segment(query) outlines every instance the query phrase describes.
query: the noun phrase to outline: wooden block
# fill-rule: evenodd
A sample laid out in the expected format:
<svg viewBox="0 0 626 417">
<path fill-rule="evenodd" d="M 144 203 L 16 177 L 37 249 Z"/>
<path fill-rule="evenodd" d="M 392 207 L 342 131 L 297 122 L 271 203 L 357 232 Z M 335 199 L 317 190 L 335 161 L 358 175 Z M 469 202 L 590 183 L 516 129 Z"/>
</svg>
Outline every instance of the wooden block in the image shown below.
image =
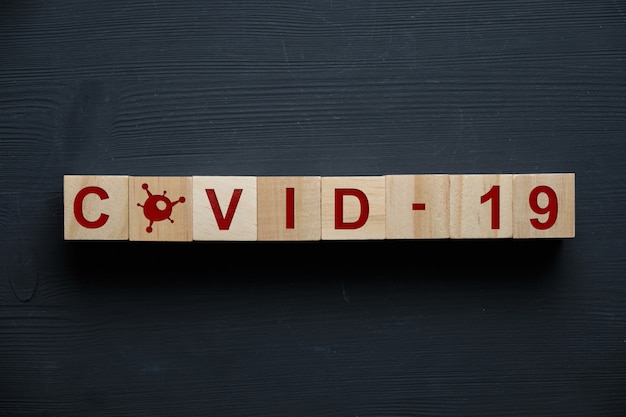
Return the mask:
<svg viewBox="0 0 626 417">
<path fill-rule="evenodd" d="M 554 174 L 522 174 L 514 175 L 513 180 L 514 198 L 513 202 L 514 220 L 514 238 L 571 238 L 575 236 L 575 173 L 556 173 Z"/>
<path fill-rule="evenodd" d="M 257 186 L 258 240 L 264 241 L 321 240 L 321 177 L 317 176 L 309 177 L 257 177 Z"/>
<path fill-rule="evenodd" d="M 360 239 L 385 239 L 385 176 L 360 176 L 358 177 L 322 177 L 321 203 L 322 211 L 322 239 L 327 240 Z"/>
<path fill-rule="evenodd" d="M 193 185 L 194 207 L 193 239 L 199 241 L 252 241 L 257 240 L 257 178 L 253 176 L 193 176 Z"/>
<path fill-rule="evenodd" d="M 489 174 L 485 175 L 471 174 L 469 175 L 450 175 L 450 237 L 458 239 L 471 238 L 512 238 L 512 174 Z"/>
<path fill-rule="evenodd" d="M 449 175 L 441 174 L 433 175 L 386 175 L 386 239 L 434 239 L 449 238 L 450 213 L 449 208 Z"/>
<path fill-rule="evenodd" d="M 192 241 L 192 182 L 191 177 L 131 177 L 129 179 L 129 222 L 130 240 L 135 241 Z"/>
<path fill-rule="evenodd" d="M 128 176 L 93 176 L 65 175 L 64 180 L 64 239 L 69 240 L 127 240 L 129 235 L 128 228 Z"/>
</svg>

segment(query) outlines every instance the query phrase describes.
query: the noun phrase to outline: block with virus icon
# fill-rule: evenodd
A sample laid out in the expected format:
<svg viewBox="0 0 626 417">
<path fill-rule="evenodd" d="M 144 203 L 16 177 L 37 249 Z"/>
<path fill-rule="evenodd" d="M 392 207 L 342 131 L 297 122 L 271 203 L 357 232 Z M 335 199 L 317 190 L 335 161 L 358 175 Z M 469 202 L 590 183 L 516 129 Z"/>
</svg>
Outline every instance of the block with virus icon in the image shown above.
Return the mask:
<svg viewBox="0 0 626 417">
<path fill-rule="evenodd" d="M 129 198 L 128 202 L 129 216 L 129 240 L 134 241 L 192 241 L 192 181 L 191 177 L 129 177 Z"/>
<path fill-rule="evenodd" d="M 575 173 L 540 173 L 536 174 L 403 174 L 347 177 L 198 176 L 176 177 L 66 175 L 63 180 L 64 240 L 97 240 L 166 241 L 248 241 L 295 240 L 460 239 L 550 239 L 573 238 L 575 234 Z"/>
</svg>

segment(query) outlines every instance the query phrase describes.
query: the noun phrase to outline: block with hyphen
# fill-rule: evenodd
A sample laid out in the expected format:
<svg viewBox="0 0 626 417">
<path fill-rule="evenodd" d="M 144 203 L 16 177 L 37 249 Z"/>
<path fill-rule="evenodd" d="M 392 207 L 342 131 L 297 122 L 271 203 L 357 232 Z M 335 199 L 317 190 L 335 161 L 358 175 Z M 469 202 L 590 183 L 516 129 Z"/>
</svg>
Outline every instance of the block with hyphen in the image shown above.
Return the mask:
<svg viewBox="0 0 626 417">
<path fill-rule="evenodd" d="M 467 175 L 450 175 L 450 237 L 454 239 L 469 239 L 512 238 L 512 174 L 469 174 Z"/>
<path fill-rule="evenodd" d="M 450 221 L 449 214 L 449 175 L 443 174 L 435 174 L 431 175 L 386 175 L 386 239 L 439 239 L 448 238 Z"/>
<path fill-rule="evenodd" d="M 320 176 L 288 177 L 257 177 L 257 238 L 261 241 L 321 240 L 321 198 L 320 194 L 321 180 Z"/>
<path fill-rule="evenodd" d="M 131 177 L 129 179 L 129 235 L 131 241 L 192 241 L 192 207 L 193 203 L 191 181 L 191 177 Z"/>
<path fill-rule="evenodd" d="M 193 239 L 197 241 L 252 241 L 257 240 L 257 178 L 253 176 L 193 176 L 193 187 L 194 205 Z"/>
<path fill-rule="evenodd" d="M 513 176 L 513 188 L 514 238 L 524 239 L 529 238 L 572 238 L 575 234 L 575 175 L 571 173 L 545 173 L 543 174 L 518 174 Z"/>
<path fill-rule="evenodd" d="M 327 240 L 360 239 L 385 239 L 386 226 L 385 221 L 385 176 L 358 176 L 356 177 L 322 177 L 321 202 L 322 206 L 322 239 Z"/>
<path fill-rule="evenodd" d="M 64 221 L 64 239 L 69 240 L 128 240 L 128 176 L 94 176 L 66 175 L 63 179 Z"/>
</svg>

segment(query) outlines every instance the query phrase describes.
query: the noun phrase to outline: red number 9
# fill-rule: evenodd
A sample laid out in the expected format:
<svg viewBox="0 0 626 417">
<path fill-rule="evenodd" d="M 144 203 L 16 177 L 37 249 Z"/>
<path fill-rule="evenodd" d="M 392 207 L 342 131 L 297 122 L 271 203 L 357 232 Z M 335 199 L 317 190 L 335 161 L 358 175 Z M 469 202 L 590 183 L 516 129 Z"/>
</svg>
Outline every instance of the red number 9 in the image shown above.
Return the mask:
<svg viewBox="0 0 626 417">
<path fill-rule="evenodd" d="M 548 214 L 547 219 L 543 222 L 536 218 L 530 219 L 530 222 L 533 227 L 539 230 L 545 230 L 551 228 L 556 222 L 558 214 L 558 201 L 557 196 L 554 190 L 548 186 L 544 185 L 540 185 L 532 190 L 529 196 L 529 204 L 533 212 L 542 215 Z M 538 200 L 540 194 L 546 194 L 548 201 L 544 208 L 539 205 Z"/>
</svg>

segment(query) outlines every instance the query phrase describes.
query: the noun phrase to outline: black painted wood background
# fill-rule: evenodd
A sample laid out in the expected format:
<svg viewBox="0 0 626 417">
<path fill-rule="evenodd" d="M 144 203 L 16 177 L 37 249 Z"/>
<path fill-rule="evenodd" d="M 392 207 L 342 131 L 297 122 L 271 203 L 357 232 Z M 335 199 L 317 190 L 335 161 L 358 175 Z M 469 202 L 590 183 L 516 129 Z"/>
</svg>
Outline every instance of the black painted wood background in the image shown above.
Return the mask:
<svg viewBox="0 0 626 417">
<path fill-rule="evenodd" d="M 622 416 L 626 410 L 626 151 L 626 3 L 622 1 L 104 1 L 8 1 L 0 1 L 0 416 Z M 362 175 L 405 173 L 516 173 L 575 172 L 577 237 L 560 241 L 404 241 L 280 243 L 191 243 L 63 242 L 62 178 L 64 174 L 197 175 Z"/>
</svg>

